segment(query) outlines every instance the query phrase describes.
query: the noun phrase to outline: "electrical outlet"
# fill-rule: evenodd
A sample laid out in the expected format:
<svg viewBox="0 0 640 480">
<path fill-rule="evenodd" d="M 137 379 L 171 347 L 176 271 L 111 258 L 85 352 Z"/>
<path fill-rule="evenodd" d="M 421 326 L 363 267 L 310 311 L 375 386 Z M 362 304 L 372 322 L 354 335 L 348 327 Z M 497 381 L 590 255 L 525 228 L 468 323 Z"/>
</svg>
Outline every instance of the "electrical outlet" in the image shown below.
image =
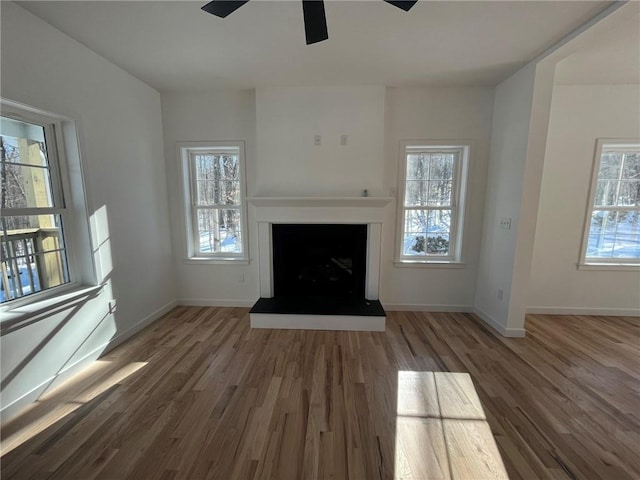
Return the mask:
<svg viewBox="0 0 640 480">
<path fill-rule="evenodd" d="M 503 291 L 502 289 L 498 289 L 497 294 L 497 298 L 502 301 L 503 299 Z"/>
<path fill-rule="evenodd" d="M 342 146 L 346 146 L 348 143 L 348 135 L 344 134 L 343 133 L 340 137 L 340 145 Z"/>
<path fill-rule="evenodd" d="M 320 146 L 321 144 L 321 136 L 319 135 L 314 135 L 314 145 L 316 146 Z"/>
<path fill-rule="evenodd" d="M 245 280 L 244 273 L 240 273 L 239 277 L 238 278 L 238 283 L 244 283 Z"/>
</svg>

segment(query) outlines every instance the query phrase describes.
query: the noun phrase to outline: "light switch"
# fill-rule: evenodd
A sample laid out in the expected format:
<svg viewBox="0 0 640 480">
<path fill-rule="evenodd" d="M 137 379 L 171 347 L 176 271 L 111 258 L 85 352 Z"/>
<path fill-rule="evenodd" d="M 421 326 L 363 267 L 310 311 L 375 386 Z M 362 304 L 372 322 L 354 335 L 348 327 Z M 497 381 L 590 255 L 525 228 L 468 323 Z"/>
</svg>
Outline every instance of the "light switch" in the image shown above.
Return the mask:
<svg viewBox="0 0 640 480">
<path fill-rule="evenodd" d="M 511 227 L 511 218 L 507 217 L 502 217 L 500 223 L 500 227 L 503 229 L 509 230 Z"/>
</svg>

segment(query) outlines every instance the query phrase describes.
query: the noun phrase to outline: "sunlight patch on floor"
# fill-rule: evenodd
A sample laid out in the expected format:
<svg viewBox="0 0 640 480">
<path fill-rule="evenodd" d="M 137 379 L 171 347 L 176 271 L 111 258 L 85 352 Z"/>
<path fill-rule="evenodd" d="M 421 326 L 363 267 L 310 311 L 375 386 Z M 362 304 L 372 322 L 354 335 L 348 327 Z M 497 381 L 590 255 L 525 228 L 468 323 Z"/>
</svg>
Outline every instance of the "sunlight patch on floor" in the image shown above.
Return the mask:
<svg viewBox="0 0 640 480">
<path fill-rule="evenodd" d="M 5 455 L 22 444 L 28 441 L 95 398 L 113 386 L 123 381 L 147 365 L 148 362 L 131 362 L 110 375 L 105 379 L 87 388 L 78 388 L 82 383 L 110 365 L 111 361 L 98 360 L 79 374 L 70 379 L 51 392 L 43 396 L 17 418 L 12 421 L 23 425 L 14 432 L 9 433 L 5 438 L 5 429 L 0 447 L 0 457 Z M 45 409 L 48 404 L 52 406 L 51 410 Z"/>
<path fill-rule="evenodd" d="M 399 371 L 398 376 L 395 451 L 395 480 L 476 478 L 509 479 L 479 399 L 470 376 L 464 373 Z"/>
</svg>

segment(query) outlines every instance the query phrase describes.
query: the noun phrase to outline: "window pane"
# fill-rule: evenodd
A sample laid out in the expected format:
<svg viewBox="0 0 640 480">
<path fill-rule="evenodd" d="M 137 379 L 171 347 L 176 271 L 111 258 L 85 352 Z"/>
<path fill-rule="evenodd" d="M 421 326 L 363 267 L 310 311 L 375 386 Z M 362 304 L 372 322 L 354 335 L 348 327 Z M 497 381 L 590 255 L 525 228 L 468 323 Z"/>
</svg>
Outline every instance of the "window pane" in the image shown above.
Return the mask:
<svg viewBox="0 0 640 480">
<path fill-rule="evenodd" d="M 426 234 L 427 230 L 428 210 L 407 210 L 405 214 L 405 222 L 404 233 L 419 233 Z"/>
<path fill-rule="evenodd" d="M 598 179 L 603 180 L 618 180 L 620 175 L 620 168 L 622 161 L 623 154 L 616 152 L 603 152 L 601 158 L 599 171 L 598 175 Z"/>
<path fill-rule="evenodd" d="M 1 171 L 2 187 L 6 193 L 6 196 L 2 196 L 1 204 L 1 208 L 33 208 L 38 207 L 47 208 L 53 206 L 53 202 L 49 174 L 48 170 L 44 168 L 2 163 L 0 167 Z"/>
<path fill-rule="evenodd" d="M 625 156 L 623 172 L 623 178 L 630 180 L 636 179 L 636 180 L 640 179 L 640 153 L 630 153 Z"/>
<path fill-rule="evenodd" d="M 445 256 L 449 255 L 449 235 L 420 235 L 405 233 L 403 241 L 403 255 L 408 256 L 424 256 L 428 255 Z"/>
<path fill-rule="evenodd" d="M 594 206 L 612 206 L 616 204 L 616 198 L 618 182 L 617 180 L 597 180 L 596 191 L 594 199 Z"/>
<path fill-rule="evenodd" d="M 38 216 L 7 216 L 1 218 L 2 231 L 0 231 L 2 272 L 2 276 L 0 288 L 0 300 L 4 302 L 70 282 L 62 233 L 61 219 L 59 215 L 40 215 Z"/>
<path fill-rule="evenodd" d="M 418 180 L 407 180 L 406 185 L 405 206 L 422 206 L 427 204 L 427 200 L 429 188 L 429 182 Z"/>
<path fill-rule="evenodd" d="M 53 203 L 51 185 L 46 152 L 44 131 L 43 127 L 2 117 L 1 121 L 0 150 L 0 168 L 1 186 L 3 194 L 0 198 L 0 208 L 18 208 L 51 207 Z"/>
<path fill-rule="evenodd" d="M 240 205 L 240 181 L 222 181 L 218 182 L 207 180 L 197 180 L 197 197 L 198 205 Z"/>
<path fill-rule="evenodd" d="M 28 123 L 4 117 L 0 117 L 0 145 L 2 152 L 2 161 L 12 163 L 18 163 L 28 165 L 34 165 L 44 167 L 48 166 L 46 152 L 44 128 L 41 126 Z"/>
<path fill-rule="evenodd" d="M 451 210 L 407 210 L 405 217 L 405 228 L 403 236 L 403 255 L 449 255 L 449 240 L 451 217 Z"/>
<path fill-rule="evenodd" d="M 219 182 L 208 180 L 197 180 L 197 201 L 198 205 L 215 205 L 220 204 L 220 197 Z"/>
<path fill-rule="evenodd" d="M 640 180 L 624 180 L 620 182 L 617 200 L 617 206 L 640 206 Z"/>
<path fill-rule="evenodd" d="M 427 230 L 429 234 L 438 233 L 443 233 L 448 235 L 450 233 L 451 217 L 451 210 L 434 210 L 429 212 L 428 219 L 428 226 Z"/>
<path fill-rule="evenodd" d="M 640 258 L 640 236 L 636 235 L 618 235 L 616 238 L 615 244 L 613 248 L 613 256 L 619 258 L 624 258 L 635 257 Z"/>
<path fill-rule="evenodd" d="M 419 180 L 428 179 L 429 175 L 429 158 L 422 154 L 407 154 L 407 165 L 406 180 Z"/>
<path fill-rule="evenodd" d="M 220 176 L 221 180 L 239 180 L 239 156 L 236 154 L 224 154 L 219 156 L 218 161 L 220 172 Z"/>
<path fill-rule="evenodd" d="M 587 257 L 598 258 L 609 258 L 613 256 L 614 238 L 616 238 L 612 236 L 598 235 L 590 235 L 589 238 L 587 250 Z"/>
<path fill-rule="evenodd" d="M 449 254 L 449 235 L 429 235 L 427 238 L 426 247 L 428 255 L 440 255 L 445 256 Z"/>
<path fill-rule="evenodd" d="M 219 186 L 221 194 L 221 204 L 228 205 L 236 205 L 240 204 L 240 181 L 221 181 Z"/>
<path fill-rule="evenodd" d="M 600 258 L 640 258 L 640 212 L 634 211 L 593 211 L 587 249 L 587 257 Z"/>
<path fill-rule="evenodd" d="M 617 232 L 622 235 L 640 235 L 640 211 L 618 211 L 617 228 Z"/>
<path fill-rule="evenodd" d="M 239 168 L 239 154 L 198 154 L 194 155 L 194 165 L 196 173 L 197 180 L 213 180 L 217 181 L 224 180 L 239 180 L 240 175 Z"/>
<path fill-rule="evenodd" d="M 617 227 L 617 211 L 594 211 L 592 214 L 590 230 L 590 235 L 600 235 L 602 234 L 615 235 Z"/>
<path fill-rule="evenodd" d="M 452 181 L 444 180 L 432 181 L 429 182 L 429 189 L 428 204 L 432 206 L 447 206 L 451 205 L 452 185 Z"/>
<path fill-rule="evenodd" d="M 240 210 L 236 209 L 198 209 L 198 238 L 199 252 L 204 253 L 218 253 L 222 252 L 233 253 L 242 253 Z"/>
<path fill-rule="evenodd" d="M 453 175 L 453 167 L 454 155 L 452 154 L 435 153 L 430 155 L 431 160 L 430 165 L 430 172 L 429 179 L 452 179 Z"/>
<path fill-rule="evenodd" d="M 425 235 L 418 234 L 412 233 L 405 233 L 403 240 L 403 255 L 409 256 L 414 255 L 425 255 L 426 249 Z"/>
<path fill-rule="evenodd" d="M 216 180 L 219 178 L 219 174 L 216 171 L 216 167 L 215 156 L 211 155 L 194 155 L 194 165 L 196 177 L 197 180 Z"/>
</svg>

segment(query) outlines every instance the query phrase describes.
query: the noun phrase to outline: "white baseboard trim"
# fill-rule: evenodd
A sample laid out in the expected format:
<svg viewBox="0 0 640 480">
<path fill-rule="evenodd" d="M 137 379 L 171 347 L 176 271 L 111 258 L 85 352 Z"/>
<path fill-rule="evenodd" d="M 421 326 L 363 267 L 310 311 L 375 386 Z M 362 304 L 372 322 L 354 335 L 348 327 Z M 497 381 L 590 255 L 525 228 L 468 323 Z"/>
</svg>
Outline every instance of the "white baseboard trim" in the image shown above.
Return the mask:
<svg viewBox="0 0 640 480">
<path fill-rule="evenodd" d="M 640 316 L 640 308 L 596 308 L 574 307 L 555 307 L 533 306 L 526 308 L 526 314 L 567 315 L 601 316 Z"/>
<path fill-rule="evenodd" d="M 251 328 L 266 329 L 286 329 L 319 330 L 358 331 L 385 331 L 386 317 L 380 316 L 331 315 L 292 314 L 262 313 L 250 313 Z"/>
<path fill-rule="evenodd" d="M 483 311 L 477 308 L 474 308 L 473 311 L 475 314 L 492 328 L 502 335 L 506 337 L 519 338 L 525 337 L 527 331 L 523 328 L 508 328 L 503 325 L 498 321 L 490 315 Z"/>
<path fill-rule="evenodd" d="M 257 299 L 253 300 L 229 299 L 207 299 L 185 298 L 180 298 L 177 302 L 178 305 L 183 306 L 209 306 L 216 307 L 214 306 L 223 307 L 252 307 L 256 303 Z"/>
<path fill-rule="evenodd" d="M 456 312 L 469 313 L 473 312 L 473 307 L 470 305 L 439 305 L 417 304 L 391 303 L 381 302 L 385 310 L 392 311 L 408 311 L 431 312 Z"/>
<path fill-rule="evenodd" d="M 56 375 L 52 376 L 17 399 L 7 405 L 3 405 L 0 411 L 0 423 L 4 423 L 18 414 L 48 391 L 58 386 L 78 373 L 90 364 L 134 335 L 144 328 L 158 319 L 178 305 L 175 300 L 168 303 L 143 319 L 134 326 L 114 337 L 109 341 L 98 347 L 80 359 L 60 370 Z"/>
<path fill-rule="evenodd" d="M 39 399 L 43 394 L 61 384 L 79 372 L 102 355 L 108 347 L 109 343 L 105 343 L 75 362 L 71 365 L 66 367 L 55 375 L 49 378 L 31 390 L 9 404 L 1 408 L 0 413 L 1 422 L 4 423 L 18 414 L 25 408 Z"/>
<path fill-rule="evenodd" d="M 173 300 L 156 310 L 132 327 L 112 338 L 109 342 L 107 348 L 104 353 L 107 353 L 118 346 L 149 325 L 163 316 L 177 306 L 178 306 L 178 300 Z"/>
</svg>

